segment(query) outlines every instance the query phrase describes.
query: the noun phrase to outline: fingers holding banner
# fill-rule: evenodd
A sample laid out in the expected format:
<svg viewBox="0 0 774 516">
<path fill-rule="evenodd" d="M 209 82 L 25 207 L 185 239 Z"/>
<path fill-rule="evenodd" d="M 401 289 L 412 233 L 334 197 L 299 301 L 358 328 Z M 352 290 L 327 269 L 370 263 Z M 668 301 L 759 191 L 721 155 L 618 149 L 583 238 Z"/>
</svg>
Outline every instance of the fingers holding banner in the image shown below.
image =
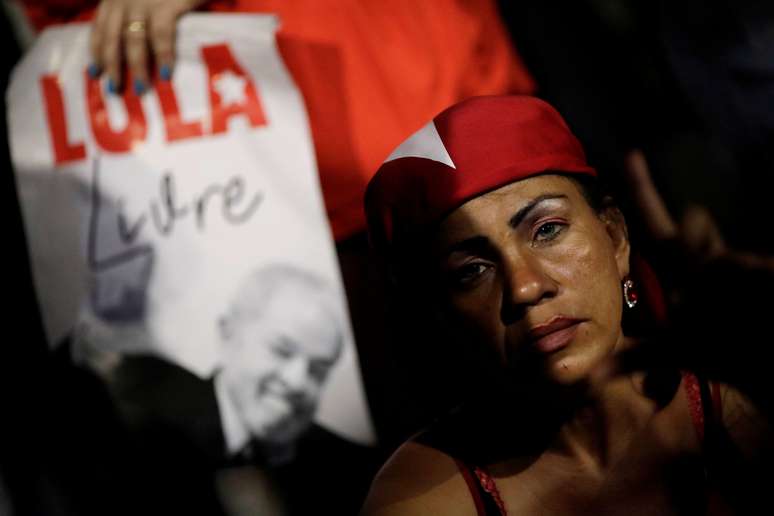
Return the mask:
<svg viewBox="0 0 774 516">
<path fill-rule="evenodd" d="M 167 80 L 171 79 L 175 53 L 176 24 L 180 16 L 203 4 L 205 0 L 103 0 L 98 9 L 92 28 L 90 44 L 92 63 L 89 68 L 90 75 L 95 78 L 103 74 L 107 77 L 107 90 L 112 93 L 118 93 L 129 85 L 138 96 L 147 91 L 152 76 L 151 67 L 156 66 L 160 79 Z M 131 84 L 127 84 L 122 72 L 125 64 L 131 78 Z"/>
</svg>

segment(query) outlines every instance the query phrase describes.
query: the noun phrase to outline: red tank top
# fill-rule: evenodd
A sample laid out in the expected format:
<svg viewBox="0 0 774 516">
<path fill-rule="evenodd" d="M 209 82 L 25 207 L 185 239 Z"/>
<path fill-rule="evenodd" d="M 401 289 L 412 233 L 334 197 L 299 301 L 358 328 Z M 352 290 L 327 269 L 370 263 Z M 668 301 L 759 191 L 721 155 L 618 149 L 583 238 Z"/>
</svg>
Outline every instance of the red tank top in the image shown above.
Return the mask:
<svg viewBox="0 0 774 516">
<path fill-rule="evenodd" d="M 702 390 L 702 384 L 695 374 L 688 372 L 682 372 L 683 386 L 685 391 L 694 428 L 700 443 L 704 444 L 708 425 L 722 425 L 722 414 L 720 402 L 720 393 L 718 384 L 713 382 L 703 385 L 709 392 L 703 395 Z M 495 479 L 482 467 L 470 465 L 455 459 L 457 465 L 467 485 L 479 516 L 507 516 L 507 510 L 498 490 Z M 708 492 L 708 515 L 726 511 L 714 511 L 712 507 L 721 505 L 721 501 L 715 498 L 714 492 Z M 712 407 L 707 411 L 706 403 L 711 403 Z M 712 415 L 711 420 L 707 415 Z"/>
</svg>

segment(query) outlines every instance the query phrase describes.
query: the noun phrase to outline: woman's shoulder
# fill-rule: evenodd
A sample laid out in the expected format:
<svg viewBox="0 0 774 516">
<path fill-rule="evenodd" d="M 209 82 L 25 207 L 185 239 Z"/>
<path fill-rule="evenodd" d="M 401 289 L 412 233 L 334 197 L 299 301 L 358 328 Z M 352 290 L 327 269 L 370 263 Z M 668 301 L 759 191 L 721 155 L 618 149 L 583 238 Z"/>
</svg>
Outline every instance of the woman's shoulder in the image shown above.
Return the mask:
<svg viewBox="0 0 774 516">
<path fill-rule="evenodd" d="M 466 402 L 447 412 L 397 449 L 375 478 L 363 511 L 367 515 L 430 514 L 469 515 L 478 514 L 475 498 L 479 492 L 471 493 L 474 467 L 491 463 L 498 452 L 502 452 L 503 437 L 499 435 L 498 426 L 491 424 L 492 407 L 484 402 L 471 403 Z"/>
<path fill-rule="evenodd" d="M 701 375 L 688 370 L 683 370 L 678 373 L 677 385 L 673 388 L 669 386 L 674 380 L 659 384 L 658 375 L 651 375 L 644 383 L 643 395 L 662 406 L 655 421 L 662 429 L 661 434 L 672 447 L 704 454 L 714 452 L 719 431 L 748 459 L 755 457 L 756 451 L 773 448 L 768 443 L 774 432 L 768 419 L 760 409 L 745 393 L 734 386 L 722 382 L 710 380 Z"/>
<path fill-rule="evenodd" d="M 729 439 L 737 448 L 744 460 L 749 462 L 770 461 L 774 455 L 774 446 L 773 442 L 774 430 L 771 421 L 771 413 L 764 410 L 761 403 L 757 402 L 736 386 L 721 382 L 711 382 L 710 387 L 713 392 L 712 398 L 715 422 L 726 432 Z"/>
<path fill-rule="evenodd" d="M 450 455 L 426 443 L 413 439 L 399 447 L 385 464 L 375 478 L 361 514 L 382 516 L 397 515 L 419 515 L 430 514 L 469 515 L 476 514 L 476 508 L 464 477 L 459 469 L 457 461 Z"/>
</svg>

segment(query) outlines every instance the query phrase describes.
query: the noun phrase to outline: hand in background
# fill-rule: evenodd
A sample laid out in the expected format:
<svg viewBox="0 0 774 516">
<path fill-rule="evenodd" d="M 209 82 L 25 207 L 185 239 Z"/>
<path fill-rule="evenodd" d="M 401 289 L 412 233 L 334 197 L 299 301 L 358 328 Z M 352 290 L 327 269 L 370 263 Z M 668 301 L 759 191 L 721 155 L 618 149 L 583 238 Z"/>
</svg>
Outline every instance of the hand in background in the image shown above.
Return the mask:
<svg viewBox="0 0 774 516">
<path fill-rule="evenodd" d="M 637 210 L 644 223 L 649 236 L 656 242 L 677 245 L 689 261 L 694 265 L 715 261 L 728 261 L 746 268 L 762 268 L 774 273 L 774 257 L 761 255 L 728 248 L 716 223 L 708 209 L 703 206 L 692 204 L 685 209 L 680 220 L 676 221 L 669 212 L 651 177 L 650 171 L 643 153 L 638 150 L 632 150 L 626 157 L 627 178 Z"/>
<path fill-rule="evenodd" d="M 769 392 L 769 349 L 774 342 L 769 323 L 771 316 L 771 292 L 774 287 L 774 258 L 732 249 L 727 246 L 714 220 L 706 208 L 699 206 L 688 207 L 679 223 L 672 217 L 653 182 L 642 152 L 634 150 L 627 157 L 627 173 L 635 204 L 657 252 L 651 259 L 665 288 L 670 322 L 666 330 L 647 352 L 655 354 L 655 360 L 664 361 L 736 387 L 774 416 L 774 403 Z"/>
</svg>

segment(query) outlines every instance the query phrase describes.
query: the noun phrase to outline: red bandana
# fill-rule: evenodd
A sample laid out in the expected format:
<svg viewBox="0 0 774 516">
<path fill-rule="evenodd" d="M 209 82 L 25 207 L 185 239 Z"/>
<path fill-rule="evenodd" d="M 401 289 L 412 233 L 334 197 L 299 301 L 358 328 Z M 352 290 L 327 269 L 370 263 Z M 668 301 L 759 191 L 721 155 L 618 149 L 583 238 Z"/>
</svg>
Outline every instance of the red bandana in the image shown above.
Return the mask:
<svg viewBox="0 0 774 516">
<path fill-rule="evenodd" d="M 435 222 L 468 200 L 516 181 L 549 171 L 596 176 L 596 172 L 586 162 L 583 149 L 558 112 L 544 101 L 529 96 L 492 96 L 471 98 L 447 109 L 401 144 L 385 161 L 368 185 L 365 202 L 369 233 L 372 243 L 378 249 L 386 249 L 397 239 Z"/>
</svg>

